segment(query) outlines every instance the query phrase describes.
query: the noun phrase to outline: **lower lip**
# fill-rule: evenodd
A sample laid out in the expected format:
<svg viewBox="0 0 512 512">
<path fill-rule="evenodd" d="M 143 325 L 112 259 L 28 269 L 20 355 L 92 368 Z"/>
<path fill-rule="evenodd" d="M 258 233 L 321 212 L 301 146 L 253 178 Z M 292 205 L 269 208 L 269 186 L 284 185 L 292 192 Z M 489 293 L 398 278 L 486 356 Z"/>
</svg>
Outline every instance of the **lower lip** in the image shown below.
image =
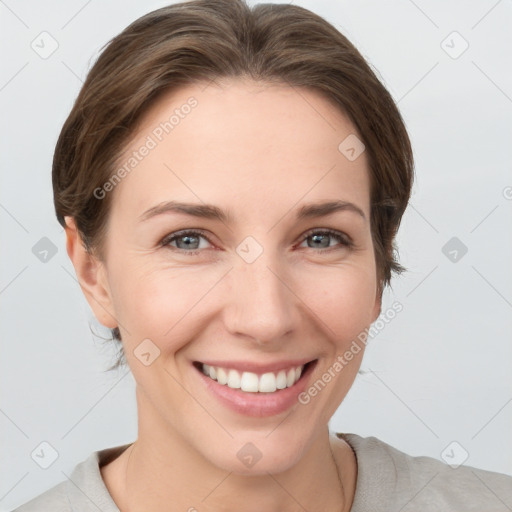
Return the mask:
<svg viewBox="0 0 512 512">
<path fill-rule="evenodd" d="M 267 417 L 279 414 L 286 411 L 295 404 L 298 403 L 298 396 L 305 388 L 310 375 L 316 365 L 317 359 L 314 362 L 310 363 L 297 382 L 292 386 L 272 393 L 252 392 L 245 392 L 240 389 L 234 389 L 221 384 L 207 376 L 199 369 L 192 365 L 194 370 L 199 376 L 209 392 L 213 394 L 220 402 L 235 412 L 248 416 L 257 417 Z"/>
</svg>

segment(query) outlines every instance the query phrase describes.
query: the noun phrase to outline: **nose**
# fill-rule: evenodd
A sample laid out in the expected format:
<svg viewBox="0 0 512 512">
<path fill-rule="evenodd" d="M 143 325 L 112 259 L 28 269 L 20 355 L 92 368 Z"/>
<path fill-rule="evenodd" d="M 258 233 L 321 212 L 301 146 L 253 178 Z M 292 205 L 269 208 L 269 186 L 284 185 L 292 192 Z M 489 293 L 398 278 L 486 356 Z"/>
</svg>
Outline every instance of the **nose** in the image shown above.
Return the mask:
<svg viewBox="0 0 512 512">
<path fill-rule="evenodd" d="M 276 350 L 280 349 L 283 339 L 296 329 L 300 318 L 298 299 L 293 292 L 294 287 L 290 275 L 283 266 L 279 265 L 276 258 L 272 258 L 265 252 L 251 264 L 240 260 L 229 274 L 229 296 L 224 309 L 224 317 L 225 327 L 234 337 L 243 338 L 265 346 L 275 345 Z"/>
</svg>

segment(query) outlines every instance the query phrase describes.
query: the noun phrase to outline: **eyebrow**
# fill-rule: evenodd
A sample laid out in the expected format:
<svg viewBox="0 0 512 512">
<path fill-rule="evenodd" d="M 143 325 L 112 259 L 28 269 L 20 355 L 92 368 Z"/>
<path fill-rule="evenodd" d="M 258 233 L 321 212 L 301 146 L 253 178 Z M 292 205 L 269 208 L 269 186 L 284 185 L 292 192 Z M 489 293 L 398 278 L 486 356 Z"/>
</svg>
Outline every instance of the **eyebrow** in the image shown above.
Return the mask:
<svg viewBox="0 0 512 512">
<path fill-rule="evenodd" d="M 204 204 L 186 203 L 174 201 L 166 201 L 155 206 L 149 209 L 139 216 L 139 220 L 142 222 L 161 214 L 172 213 L 179 213 L 201 218 L 218 220 L 225 223 L 229 223 L 232 219 L 230 212 L 226 212 L 214 205 Z M 297 212 L 296 220 L 324 217 L 340 211 L 347 211 L 356 213 L 366 221 L 366 216 L 362 209 L 350 202 L 338 200 L 319 203 L 309 203 L 302 206 Z"/>
</svg>

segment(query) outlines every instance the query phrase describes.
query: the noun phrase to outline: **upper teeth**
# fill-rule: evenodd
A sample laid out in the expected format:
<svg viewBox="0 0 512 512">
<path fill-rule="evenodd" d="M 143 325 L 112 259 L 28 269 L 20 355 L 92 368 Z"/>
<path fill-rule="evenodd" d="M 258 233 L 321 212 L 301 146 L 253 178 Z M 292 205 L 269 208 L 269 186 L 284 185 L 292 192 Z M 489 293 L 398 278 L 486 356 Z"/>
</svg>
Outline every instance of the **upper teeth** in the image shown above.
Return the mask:
<svg viewBox="0 0 512 512">
<path fill-rule="evenodd" d="M 240 389 L 246 392 L 274 392 L 278 389 L 282 389 L 293 386 L 301 376 L 304 365 L 293 368 L 286 371 L 282 370 L 277 373 L 270 372 L 260 375 L 250 372 L 245 372 L 241 373 L 236 370 L 210 366 L 203 363 L 202 368 L 203 373 L 221 384 L 234 389 Z"/>
</svg>

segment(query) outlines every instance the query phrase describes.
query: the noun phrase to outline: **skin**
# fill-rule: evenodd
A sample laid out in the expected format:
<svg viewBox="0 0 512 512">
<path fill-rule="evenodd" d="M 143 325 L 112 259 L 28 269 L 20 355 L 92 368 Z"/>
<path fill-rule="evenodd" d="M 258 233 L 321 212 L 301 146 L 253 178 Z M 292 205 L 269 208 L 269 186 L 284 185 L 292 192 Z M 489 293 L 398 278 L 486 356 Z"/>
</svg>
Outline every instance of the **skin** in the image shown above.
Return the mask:
<svg viewBox="0 0 512 512">
<path fill-rule="evenodd" d="M 337 148 L 348 135 L 357 133 L 351 122 L 330 102 L 312 89 L 258 83 L 245 79 L 231 79 L 216 83 L 188 85 L 163 96 L 146 114 L 119 165 L 144 143 L 149 133 L 193 95 L 199 104 L 115 187 L 103 262 L 84 250 L 72 218 L 66 218 L 67 249 L 83 291 L 97 319 L 108 328 L 119 326 L 128 363 L 135 379 L 139 430 L 136 442 L 100 472 L 120 510 L 171 510 L 230 511 L 330 511 L 349 510 L 353 500 L 357 471 L 356 458 L 347 444 L 329 433 L 328 422 L 351 387 L 361 363 L 362 349 L 315 398 L 279 415 L 263 418 L 247 417 L 224 407 L 202 387 L 192 360 L 235 359 L 268 362 L 304 357 L 319 360 L 309 383 L 318 380 L 349 347 L 352 341 L 379 316 L 381 307 L 370 227 L 369 171 L 365 152 L 351 162 Z M 138 217 L 154 205 L 170 200 L 213 204 L 232 213 L 231 223 L 168 212 L 141 223 Z M 361 208 L 366 218 L 348 210 L 297 222 L 294 212 L 305 203 L 342 199 Z M 158 243 L 167 235 L 182 229 L 203 229 L 210 241 L 200 237 L 189 250 L 183 237 L 163 247 Z M 255 239 L 264 252 L 250 265 L 235 250 L 248 235 Z M 160 355 L 147 367 L 134 354 L 135 348 L 147 337 L 160 349 Z M 350 237 L 354 247 L 347 247 L 331 236 L 316 241 L 304 235 L 311 230 L 333 229 Z M 263 453 L 261 459 L 249 469 L 235 455 L 249 441 Z M 192 257 L 184 252 L 201 251 Z"/>
</svg>

